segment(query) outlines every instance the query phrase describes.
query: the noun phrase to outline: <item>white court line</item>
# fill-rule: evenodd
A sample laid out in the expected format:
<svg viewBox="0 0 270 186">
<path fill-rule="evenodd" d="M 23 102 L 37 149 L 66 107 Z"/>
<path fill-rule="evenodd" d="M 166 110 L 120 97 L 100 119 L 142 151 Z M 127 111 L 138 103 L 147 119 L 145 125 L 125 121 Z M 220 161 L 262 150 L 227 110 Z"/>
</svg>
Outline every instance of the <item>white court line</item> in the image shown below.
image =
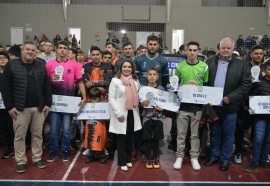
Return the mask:
<svg viewBox="0 0 270 186">
<path fill-rule="evenodd" d="M 109 181 L 113 181 L 116 175 L 117 169 L 118 169 L 117 160 L 117 153 L 119 152 L 115 151 L 114 156 L 113 162 L 109 173 L 107 179 Z"/>
<path fill-rule="evenodd" d="M 75 164 L 78 158 L 81 153 L 81 152 L 83 145 L 84 144 L 82 144 L 76 155 L 73 160 L 68 169 L 64 175 L 61 181 L 64 182 L 62 181 L 66 181 L 66 180 Z"/>
</svg>

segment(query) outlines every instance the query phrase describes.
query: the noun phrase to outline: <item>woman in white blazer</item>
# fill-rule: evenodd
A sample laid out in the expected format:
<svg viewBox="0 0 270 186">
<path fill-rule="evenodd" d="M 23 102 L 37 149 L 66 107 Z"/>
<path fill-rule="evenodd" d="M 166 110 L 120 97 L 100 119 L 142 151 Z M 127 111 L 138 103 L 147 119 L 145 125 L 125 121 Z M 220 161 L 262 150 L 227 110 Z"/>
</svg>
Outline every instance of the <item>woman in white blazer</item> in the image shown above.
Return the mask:
<svg viewBox="0 0 270 186">
<path fill-rule="evenodd" d="M 113 112 L 110 120 L 109 131 L 116 134 L 117 138 L 117 146 L 118 162 L 118 166 L 124 171 L 126 171 L 133 166 L 131 162 L 134 142 L 134 131 L 141 130 L 141 124 L 138 107 L 139 102 L 138 99 L 138 95 L 139 83 L 132 62 L 126 59 L 121 65 L 118 72 L 111 82 L 109 88 L 109 102 L 112 108 Z"/>
</svg>

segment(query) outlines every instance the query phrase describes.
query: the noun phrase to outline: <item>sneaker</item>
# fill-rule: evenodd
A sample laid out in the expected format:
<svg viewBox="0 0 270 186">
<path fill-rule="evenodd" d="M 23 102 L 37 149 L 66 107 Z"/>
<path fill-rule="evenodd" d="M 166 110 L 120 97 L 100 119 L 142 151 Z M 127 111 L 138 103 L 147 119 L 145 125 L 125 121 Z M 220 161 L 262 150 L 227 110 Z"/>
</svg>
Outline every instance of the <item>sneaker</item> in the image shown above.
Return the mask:
<svg viewBox="0 0 270 186">
<path fill-rule="evenodd" d="M 78 148 L 76 141 L 72 140 L 70 146 L 71 150 L 78 151 L 79 150 L 79 146 Z"/>
<path fill-rule="evenodd" d="M 177 158 L 176 159 L 176 160 L 173 166 L 174 169 L 181 169 L 183 161 L 183 158 L 179 157 Z"/>
<path fill-rule="evenodd" d="M 121 168 L 120 166 L 121 170 L 126 171 L 128 171 L 128 167 L 126 166 L 121 166 Z"/>
<path fill-rule="evenodd" d="M 153 168 L 158 169 L 160 168 L 160 163 L 158 159 L 154 159 L 156 160 L 153 160 Z"/>
<path fill-rule="evenodd" d="M 16 166 L 16 172 L 21 173 L 25 172 L 26 170 L 26 164 L 20 164 Z"/>
<path fill-rule="evenodd" d="M 88 156 L 90 152 L 89 153 L 89 149 L 85 149 L 87 150 L 84 150 L 82 154 L 85 156 Z"/>
<path fill-rule="evenodd" d="M 41 169 L 46 168 L 46 165 L 44 161 L 40 160 L 34 163 L 33 164 L 37 166 L 37 167 Z"/>
<path fill-rule="evenodd" d="M 240 164 L 242 163 L 242 160 L 241 155 L 242 154 L 238 153 L 236 155 L 235 153 L 234 161 L 235 163 Z"/>
<path fill-rule="evenodd" d="M 13 149 L 5 148 L 5 150 L 3 154 L 1 156 L 2 159 L 7 159 L 11 156 L 14 156 L 14 150 Z"/>
<path fill-rule="evenodd" d="M 266 169 L 270 169 L 270 164 L 267 162 L 260 162 L 260 166 L 266 168 Z"/>
<path fill-rule="evenodd" d="M 131 162 L 126 164 L 128 168 L 132 168 L 132 163 Z"/>
<path fill-rule="evenodd" d="M 101 157 L 100 159 L 100 163 L 103 164 L 105 164 L 107 161 L 106 157 Z"/>
<path fill-rule="evenodd" d="M 106 154 L 104 155 L 109 156 L 109 152 L 105 147 L 105 151 L 104 149 L 105 153 Z"/>
<path fill-rule="evenodd" d="M 57 154 L 56 152 L 50 152 L 49 157 L 47 160 L 47 162 L 51 163 L 52 162 L 56 159 L 58 155 Z"/>
<path fill-rule="evenodd" d="M 89 163 L 93 161 L 93 156 L 91 155 L 89 155 L 86 160 L 86 163 Z"/>
<path fill-rule="evenodd" d="M 191 160 L 192 168 L 195 170 L 200 170 L 201 168 L 201 167 L 199 163 L 197 158 L 192 158 Z"/>
<path fill-rule="evenodd" d="M 64 162 L 68 162 L 69 160 L 69 155 L 67 151 L 66 151 L 62 153 L 62 161 Z"/>
<path fill-rule="evenodd" d="M 152 169 L 153 167 L 152 160 L 147 160 L 146 165 L 147 170 L 148 169 Z"/>
<path fill-rule="evenodd" d="M 250 172 L 258 168 L 259 168 L 259 164 L 256 164 L 252 163 L 247 167 L 246 166 L 245 171 Z"/>
</svg>

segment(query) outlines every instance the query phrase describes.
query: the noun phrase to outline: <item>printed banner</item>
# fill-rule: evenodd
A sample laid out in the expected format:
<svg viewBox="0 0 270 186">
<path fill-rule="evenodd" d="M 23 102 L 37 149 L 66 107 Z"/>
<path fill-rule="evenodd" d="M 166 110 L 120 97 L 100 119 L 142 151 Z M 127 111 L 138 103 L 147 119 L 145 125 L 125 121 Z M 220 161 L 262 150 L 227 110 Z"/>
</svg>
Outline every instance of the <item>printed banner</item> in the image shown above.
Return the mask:
<svg viewBox="0 0 270 186">
<path fill-rule="evenodd" d="M 249 96 L 249 112 L 253 114 L 270 114 L 270 96 Z"/>
<path fill-rule="evenodd" d="M 67 96 L 57 95 L 52 95 L 52 105 L 50 111 L 55 112 L 72 113 L 78 113 L 78 112 L 80 108 L 78 105 L 80 103 L 81 99 L 80 97 Z"/>
<path fill-rule="evenodd" d="M 223 93 L 223 88 L 215 87 L 202 86 L 186 85 L 181 85 L 178 91 L 178 95 L 181 101 L 181 102 L 186 103 L 202 104 L 206 104 L 211 103 L 211 104 L 220 106 L 222 105 Z"/>
<path fill-rule="evenodd" d="M 1 91 L 0 93 L 0 109 L 5 109 L 5 108 L 2 96 Z"/>
<path fill-rule="evenodd" d="M 91 119 L 104 120 L 108 120 L 110 119 L 111 111 L 110 113 L 109 103 L 86 103 L 81 109 L 77 116 L 77 120 L 87 120 Z"/>
<path fill-rule="evenodd" d="M 177 96 L 177 95 L 171 92 L 168 92 L 150 87 L 146 86 L 143 87 L 139 89 L 139 98 L 140 102 L 145 101 L 143 100 L 147 100 L 151 103 L 145 108 L 152 108 L 152 107 L 157 105 L 162 108 L 168 110 L 175 112 L 179 112 L 180 102 Z"/>
</svg>

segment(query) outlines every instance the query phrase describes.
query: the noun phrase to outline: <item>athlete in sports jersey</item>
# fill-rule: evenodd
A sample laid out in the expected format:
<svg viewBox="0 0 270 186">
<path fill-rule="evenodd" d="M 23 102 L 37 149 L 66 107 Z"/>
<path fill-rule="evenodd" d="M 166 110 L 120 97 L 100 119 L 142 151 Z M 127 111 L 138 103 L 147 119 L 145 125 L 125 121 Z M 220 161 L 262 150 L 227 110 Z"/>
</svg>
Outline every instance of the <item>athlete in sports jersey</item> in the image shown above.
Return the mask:
<svg viewBox="0 0 270 186">
<path fill-rule="evenodd" d="M 135 59 L 136 71 L 139 77 L 140 84 L 144 85 L 148 85 L 147 74 L 147 70 L 150 68 L 156 68 L 159 74 L 159 79 L 158 79 L 156 84 L 161 85 L 165 88 L 166 88 L 166 86 L 169 81 L 169 75 L 168 64 L 165 58 L 159 54 L 158 53 L 159 46 L 158 41 L 158 37 L 153 35 L 149 35 L 147 39 L 147 48 L 148 52 L 145 54 Z"/>
<path fill-rule="evenodd" d="M 180 111 L 177 117 L 177 143 L 176 160 L 173 166 L 175 170 L 176 169 L 180 169 L 182 166 L 183 158 L 185 154 L 184 150 L 185 148 L 185 141 L 187 134 L 188 127 L 191 131 L 190 139 L 191 141 L 191 149 L 190 153 L 191 159 L 191 163 L 194 170 L 200 170 L 201 167 L 198 161 L 200 143 L 198 129 L 199 131 L 199 122 L 202 108 L 201 105 L 182 103 L 180 109 Z M 207 64 L 199 60 L 198 59 L 199 47 L 199 43 L 191 41 L 187 45 L 187 60 L 178 64 L 177 69 L 176 67 L 175 75 L 178 76 L 179 80 L 182 85 L 197 85 L 201 86 L 208 81 L 208 68 Z"/>
<path fill-rule="evenodd" d="M 79 104 L 81 107 L 85 103 L 86 99 L 85 86 L 81 80 L 82 76 L 82 69 L 80 65 L 74 61 L 68 59 L 68 52 L 69 44 L 65 41 L 60 41 L 57 45 L 57 59 L 50 61 L 46 64 L 47 73 L 51 81 L 53 94 L 59 95 L 70 96 L 74 96 L 75 83 L 79 83 L 78 84 L 81 94 L 83 98 Z M 55 112 L 50 112 L 50 153 L 49 157 L 47 161 L 52 163 L 58 155 L 59 145 L 58 141 L 59 137 L 59 131 L 62 131 L 61 136 L 62 137 L 61 144 L 62 160 L 65 162 L 69 161 L 70 137 L 71 130 L 70 127 L 71 119 L 71 115 L 67 113 Z"/>
<path fill-rule="evenodd" d="M 101 164 L 107 163 L 106 162 L 105 147 L 107 139 L 106 121 L 104 120 L 97 120 L 89 119 L 86 124 L 88 127 L 88 133 L 87 131 L 88 137 L 88 143 L 89 155 L 86 161 L 86 163 L 90 163 L 94 158 L 96 154 L 99 158 Z M 90 98 L 92 103 L 95 103 L 100 102 L 101 93 L 100 89 L 96 87 L 91 87 L 88 94 Z"/>
<path fill-rule="evenodd" d="M 101 92 L 100 100 L 103 102 L 107 102 L 108 100 L 107 96 L 108 92 L 108 87 L 110 83 L 113 76 L 113 66 L 109 63 L 102 62 L 100 61 L 101 57 L 101 51 L 99 47 L 94 46 L 90 48 L 90 52 L 91 58 L 94 62 L 86 64 L 83 67 L 84 71 L 83 80 L 86 88 L 89 89 L 93 87 L 98 87 Z M 89 128 L 87 124 L 86 123 L 85 132 L 84 148 L 88 148 L 88 132 Z M 91 98 L 89 97 L 88 96 L 87 101 L 87 102 L 91 102 Z"/>
</svg>

